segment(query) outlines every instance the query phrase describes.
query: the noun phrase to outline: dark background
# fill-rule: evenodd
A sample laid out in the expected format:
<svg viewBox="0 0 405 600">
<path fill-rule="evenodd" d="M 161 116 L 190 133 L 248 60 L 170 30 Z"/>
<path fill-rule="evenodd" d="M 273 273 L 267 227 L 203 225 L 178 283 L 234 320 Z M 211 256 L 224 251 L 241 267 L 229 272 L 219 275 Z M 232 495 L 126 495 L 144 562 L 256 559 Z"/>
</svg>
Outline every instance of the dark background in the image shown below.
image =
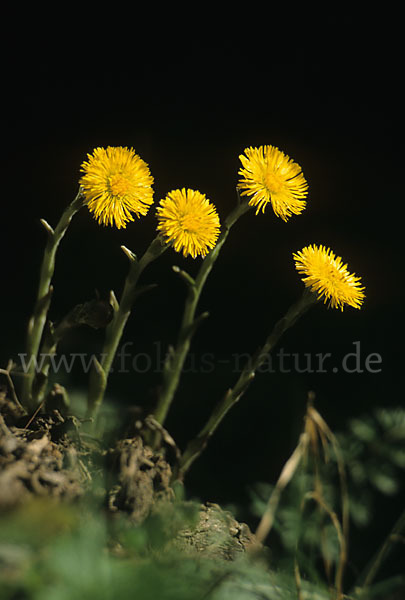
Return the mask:
<svg viewBox="0 0 405 600">
<path fill-rule="evenodd" d="M 272 143 L 301 165 L 310 188 L 307 210 L 285 223 L 268 208 L 264 215 L 248 214 L 236 224 L 207 284 L 199 307 L 211 315 L 195 336 L 192 353 L 198 365 L 185 374 L 167 425 L 180 447 L 199 430 L 213 405 L 236 379 L 231 364 L 220 363 L 215 373 L 201 374 L 198 362 L 207 351 L 224 362 L 234 353 L 251 353 L 263 342 L 270 327 L 300 294 L 303 287 L 293 265 L 292 253 L 311 243 L 329 245 L 364 282 L 367 297 L 361 312 L 347 307 L 343 314 L 319 304 L 281 340 L 285 352 L 317 354 L 330 351 L 337 362 L 360 341 L 362 359 L 372 352 L 382 356 L 381 373 L 261 373 L 217 432 L 207 450 L 188 475 L 189 494 L 222 503 L 247 503 L 247 488 L 256 481 L 275 481 L 301 430 L 308 390 L 314 390 L 318 409 L 334 431 L 344 426 L 349 417 L 371 412 L 374 406 L 403 405 L 401 367 L 402 215 L 402 148 L 399 142 L 400 111 L 399 107 L 400 55 L 393 25 L 378 14 L 358 17 L 318 13 L 317 18 L 294 13 L 281 16 L 250 14 L 247 7 L 234 21 L 219 23 L 213 15 L 185 18 L 184 25 L 137 19 L 133 29 L 111 38 L 111 29 L 120 34 L 114 21 L 90 33 L 80 21 L 64 36 L 59 26 L 27 35 L 12 21 L 3 61 L 3 111 L 2 208 L 0 221 L 1 269 L 1 366 L 24 350 L 25 327 L 34 301 L 45 234 L 38 221 L 43 217 L 53 226 L 76 193 L 81 163 L 95 146 L 132 146 L 150 166 L 155 182 L 156 203 L 172 189 L 185 186 L 201 190 L 216 206 L 222 220 L 234 205 L 240 155 L 246 147 Z M 85 208 L 75 218 L 58 252 L 51 319 L 58 320 L 74 305 L 112 288 L 119 296 L 128 267 L 121 243 L 140 255 L 154 236 L 156 221 L 153 207 L 147 216 L 121 231 L 99 227 Z M 159 289 L 140 299 L 122 341 L 134 341 L 130 351 L 154 356 L 157 345 L 164 351 L 175 339 L 184 299 L 184 285 L 170 269 L 175 263 L 195 274 L 200 261 L 186 260 L 170 251 L 144 273 L 144 282 L 158 282 Z M 110 377 L 109 396 L 116 402 L 147 404 L 154 401 L 160 375 L 150 371 Z M 71 335 L 62 348 L 65 352 L 99 352 L 102 333 L 82 330 Z M 380 536 L 393 523 L 386 517 L 374 534 Z M 85 378 L 77 369 L 75 387 L 85 390 Z"/>
</svg>

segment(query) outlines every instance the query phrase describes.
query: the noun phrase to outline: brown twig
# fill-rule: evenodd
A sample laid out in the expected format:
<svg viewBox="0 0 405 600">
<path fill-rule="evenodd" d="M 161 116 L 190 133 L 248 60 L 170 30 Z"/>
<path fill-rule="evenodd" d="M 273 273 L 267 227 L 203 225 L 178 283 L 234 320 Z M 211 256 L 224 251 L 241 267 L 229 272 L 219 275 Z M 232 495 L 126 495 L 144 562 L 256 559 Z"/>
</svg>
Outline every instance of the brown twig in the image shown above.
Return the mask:
<svg viewBox="0 0 405 600">
<path fill-rule="evenodd" d="M 16 393 L 14 384 L 11 377 L 11 372 L 14 366 L 13 360 L 9 360 L 6 369 L 0 368 L 0 374 L 4 374 L 7 379 L 8 384 L 12 400 L 19 409 L 25 414 L 27 413 L 19 400 Z"/>
<path fill-rule="evenodd" d="M 44 404 L 44 400 L 37 408 L 26 424 L 24 429 L 28 429 L 28 428 L 34 420 L 42 408 Z"/>
</svg>

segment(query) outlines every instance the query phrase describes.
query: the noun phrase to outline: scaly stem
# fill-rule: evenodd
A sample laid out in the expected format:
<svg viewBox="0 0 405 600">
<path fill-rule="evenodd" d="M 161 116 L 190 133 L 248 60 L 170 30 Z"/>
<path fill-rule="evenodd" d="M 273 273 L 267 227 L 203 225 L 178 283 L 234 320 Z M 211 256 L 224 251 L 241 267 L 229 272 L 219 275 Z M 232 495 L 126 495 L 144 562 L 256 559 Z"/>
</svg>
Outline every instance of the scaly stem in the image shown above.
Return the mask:
<svg viewBox="0 0 405 600">
<path fill-rule="evenodd" d="M 48 235 L 48 240 L 45 249 L 41 267 L 38 291 L 34 311 L 29 321 L 26 342 L 26 356 L 28 367 L 22 386 L 22 403 L 29 411 L 35 408 L 34 402 L 35 400 L 32 396 L 32 386 L 35 375 L 37 356 L 50 304 L 52 293 L 51 281 L 53 277 L 55 266 L 55 257 L 59 244 L 64 236 L 73 216 L 82 207 L 84 202 L 81 189 L 79 189 L 77 196 L 65 210 L 54 231 L 47 222 L 41 219 L 41 223 L 47 231 Z"/>
<path fill-rule="evenodd" d="M 44 399 L 47 390 L 48 376 L 52 359 L 56 352 L 58 344 L 70 330 L 81 325 L 87 325 L 94 329 L 105 328 L 108 324 L 111 313 L 111 302 L 97 298 L 82 304 L 77 305 L 55 326 L 49 321 L 47 322 L 40 348 L 40 352 L 41 360 L 34 378 L 32 386 L 32 396 L 38 406 Z"/>
<path fill-rule="evenodd" d="M 304 293 L 299 301 L 289 308 L 285 316 L 279 320 L 261 348 L 248 360 L 239 377 L 234 387 L 229 389 L 221 400 L 214 409 L 206 424 L 195 439 L 189 442 L 179 464 L 177 478 L 182 479 L 192 464 L 199 456 L 206 446 L 209 440 L 227 413 L 238 401 L 244 393 L 254 377 L 256 372 L 266 359 L 267 355 L 271 352 L 282 336 L 317 300 L 315 295 L 305 289 Z"/>
<path fill-rule="evenodd" d="M 230 229 L 239 218 L 251 208 L 246 200 L 238 204 L 225 220 L 224 227 L 215 247 L 204 259 L 195 281 L 187 273 L 179 271 L 188 286 L 188 292 L 185 304 L 181 326 L 176 347 L 167 358 L 163 374 L 162 390 L 154 414 L 154 419 L 163 426 L 178 386 L 181 374 L 190 345 L 192 337 L 201 319 L 207 316 L 206 312 L 196 319 L 195 314 L 200 296 L 206 281 L 228 236 Z"/>
<path fill-rule="evenodd" d="M 94 419 L 103 400 L 111 367 L 127 321 L 130 315 L 133 304 L 138 292 L 137 284 L 140 276 L 146 267 L 169 247 L 165 244 L 159 235 L 152 242 L 139 261 L 130 253 L 125 249 L 127 255 L 130 259 L 130 268 L 125 283 L 120 303 L 114 307 L 114 315 L 112 320 L 106 330 L 106 335 L 100 362 L 95 364 L 90 376 L 87 417 Z"/>
</svg>

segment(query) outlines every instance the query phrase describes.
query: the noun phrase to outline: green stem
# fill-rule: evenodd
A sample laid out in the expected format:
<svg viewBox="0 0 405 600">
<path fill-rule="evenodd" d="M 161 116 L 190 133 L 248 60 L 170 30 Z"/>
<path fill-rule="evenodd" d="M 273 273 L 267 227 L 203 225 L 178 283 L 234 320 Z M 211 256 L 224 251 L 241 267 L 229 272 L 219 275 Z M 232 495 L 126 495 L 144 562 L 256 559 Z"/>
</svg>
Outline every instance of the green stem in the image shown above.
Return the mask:
<svg viewBox="0 0 405 600">
<path fill-rule="evenodd" d="M 41 223 L 47 231 L 48 237 L 41 266 L 39 286 L 34 311 L 29 321 L 26 342 L 26 356 L 29 367 L 23 380 L 22 391 L 22 404 L 30 410 L 35 408 L 32 396 L 32 386 L 35 375 L 36 360 L 50 304 L 53 289 L 51 283 L 55 268 L 55 258 L 58 247 L 73 217 L 83 205 L 84 202 L 81 189 L 79 189 L 78 194 L 72 202 L 65 210 L 54 231 L 47 222 L 41 219 Z"/>
<path fill-rule="evenodd" d="M 48 377 L 52 357 L 56 354 L 58 344 L 71 329 L 83 325 L 91 326 L 94 329 L 105 328 L 109 320 L 111 312 L 111 304 L 106 300 L 97 298 L 82 304 L 76 305 L 56 326 L 48 320 L 44 331 L 43 338 L 40 349 L 41 354 L 41 366 L 35 375 L 32 386 L 32 397 L 38 406 L 43 401 L 47 389 Z"/>
<path fill-rule="evenodd" d="M 204 449 L 217 428 L 231 408 L 235 405 L 244 393 L 254 377 L 256 372 L 266 359 L 268 355 L 274 348 L 282 336 L 309 308 L 318 298 L 306 289 L 299 301 L 290 307 L 285 316 L 278 321 L 263 345 L 247 362 L 240 375 L 234 387 L 229 389 L 221 400 L 214 409 L 206 424 L 194 440 L 189 442 L 183 454 L 179 464 L 177 478 L 183 479 L 185 474 Z"/>
<path fill-rule="evenodd" d="M 248 202 L 239 202 L 226 219 L 220 236 L 215 247 L 206 257 L 203 261 L 195 281 L 186 273 L 180 271 L 188 286 L 188 290 L 177 345 L 168 357 L 164 369 L 162 387 L 158 403 L 154 412 L 154 418 L 162 426 L 166 418 L 178 386 L 183 367 L 190 345 L 192 337 L 201 319 L 209 315 L 204 313 L 196 319 L 195 314 L 201 293 L 208 277 L 228 236 L 230 229 L 239 218 L 250 209 Z"/>
<path fill-rule="evenodd" d="M 383 563 L 386 561 L 393 548 L 394 544 L 399 541 L 403 541 L 403 537 L 405 530 L 405 511 L 403 511 L 380 548 L 371 561 L 363 573 L 358 579 L 351 593 L 358 593 L 359 597 L 363 597 L 363 592 L 367 596 L 367 588 L 371 585 Z"/>
<path fill-rule="evenodd" d="M 131 312 L 134 301 L 139 292 L 137 285 L 140 276 L 149 263 L 159 257 L 167 248 L 160 236 L 157 236 L 152 242 L 139 261 L 134 256 L 125 249 L 127 255 L 130 259 L 130 268 L 125 283 L 120 303 L 116 306 L 113 318 L 106 330 L 106 335 L 100 361 L 92 371 L 90 376 L 87 417 L 94 419 L 103 400 L 111 367 L 126 324 Z"/>
</svg>

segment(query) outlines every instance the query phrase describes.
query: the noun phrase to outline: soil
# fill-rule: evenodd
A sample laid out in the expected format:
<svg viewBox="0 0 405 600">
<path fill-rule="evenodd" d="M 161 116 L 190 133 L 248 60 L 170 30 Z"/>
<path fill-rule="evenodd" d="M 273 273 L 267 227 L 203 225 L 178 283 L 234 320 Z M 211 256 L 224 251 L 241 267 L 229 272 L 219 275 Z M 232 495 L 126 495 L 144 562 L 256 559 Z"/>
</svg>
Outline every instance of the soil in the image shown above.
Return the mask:
<svg viewBox="0 0 405 600">
<path fill-rule="evenodd" d="M 102 498 L 103 509 L 110 514 L 126 515 L 131 522 L 140 523 L 165 503 L 171 503 L 174 499 L 172 484 L 172 468 L 162 452 L 155 452 L 144 442 L 139 425 L 132 436 L 127 435 L 110 443 L 110 447 L 104 447 L 96 440 L 83 431 L 79 420 L 56 409 L 27 416 L 18 404 L 9 398 L 4 391 L 0 391 L 0 512 L 17 507 L 33 498 L 50 496 L 60 502 L 75 503 L 90 493 Z M 255 545 L 255 540 L 247 525 L 236 521 L 231 514 L 223 510 L 216 504 L 200 505 L 199 517 L 194 528 L 181 530 L 174 543 L 187 552 L 193 552 L 210 557 L 231 560 Z M 219 544 L 212 544 L 213 538 L 222 540 Z"/>
</svg>

